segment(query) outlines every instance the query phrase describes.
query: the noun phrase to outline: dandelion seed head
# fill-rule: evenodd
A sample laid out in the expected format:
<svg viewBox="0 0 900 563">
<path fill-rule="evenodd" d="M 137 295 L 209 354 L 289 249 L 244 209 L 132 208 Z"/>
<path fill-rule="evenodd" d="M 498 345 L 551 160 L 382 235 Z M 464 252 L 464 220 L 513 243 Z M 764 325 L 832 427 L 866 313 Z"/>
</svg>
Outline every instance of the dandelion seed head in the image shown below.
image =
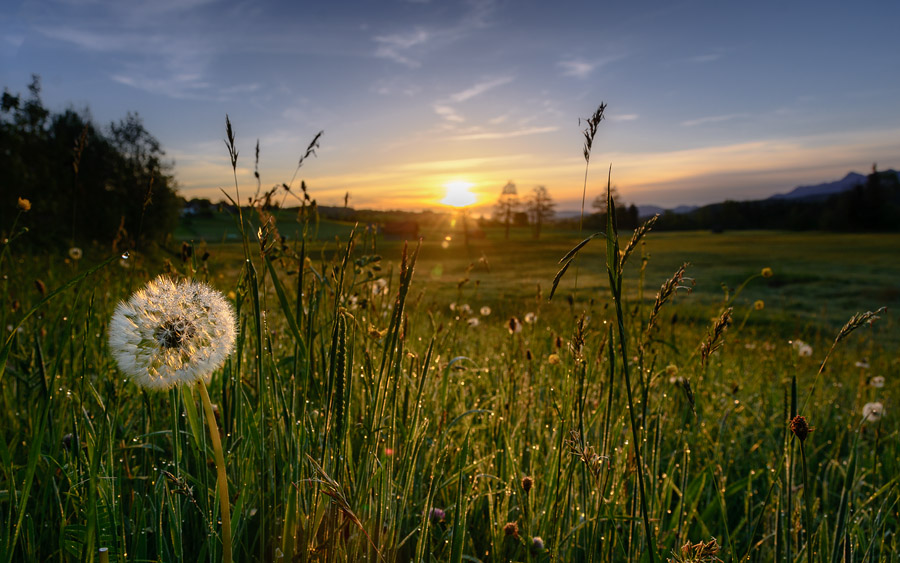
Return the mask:
<svg viewBox="0 0 900 563">
<path fill-rule="evenodd" d="M 479 326 L 480 322 L 478 318 L 476 317 L 472 317 L 467 320 L 467 325 L 471 327 L 475 327 Z"/>
<path fill-rule="evenodd" d="M 869 383 L 872 387 L 877 388 L 883 388 L 885 384 L 885 380 L 884 376 L 874 376 L 870 379 Z"/>
<path fill-rule="evenodd" d="M 83 252 L 81 248 L 77 247 L 71 247 L 68 252 L 69 257 L 74 260 L 79 260 L 83 257 Z"/>
<path fill-rule="evenodd" d="M 524 317 L 524 321 L 529 324 L 533 324 L 536 320 L 536 314 L 532 312 L 528 312 Z"/>
<path fill-rule="evenodd" d="M 128 301 L 119 303 L 109 325 L 108 336 L 110 348 L 120 370 L 140 386 L 156 390 L 168 389 L 180 383 L 189 384 L 202 380 L 208 382 L 213 372 L 222 365 L 233 350 L 237 332 L 233 309 L 221 293 L 202 283 L 185 280 L 174 280 L 161 275 L 133 294 Z"/>
<path fill-rule="evenodd" d="M 488 306 L 482 306 L 480 310 L 480 314 L 483 316 L 488 316 L 490 315 L 492 311 L 490 307 Z"/>
<path fill-rule="evenodd" d="M 863 408 L 863 417 L 866 422 L 878 422 L 884 415 L 884 405 L 880 402 L 873 402 L 869 403 L 866 403 Z"/>
</svg>

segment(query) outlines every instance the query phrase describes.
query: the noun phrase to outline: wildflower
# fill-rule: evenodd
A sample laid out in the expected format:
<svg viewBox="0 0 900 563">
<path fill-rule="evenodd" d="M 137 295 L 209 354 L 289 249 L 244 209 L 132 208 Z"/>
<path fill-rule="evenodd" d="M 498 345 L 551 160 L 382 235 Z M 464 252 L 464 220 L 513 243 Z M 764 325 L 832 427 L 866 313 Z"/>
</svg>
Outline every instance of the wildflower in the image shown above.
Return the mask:
<svg viewBox="0 0 900 563">
<path fill-rule="evenodd" d="M 74 260 L 80 260 L 83 255 L 82 249 L 78 247 L 71 247 L 68 252 L 69 257 Z"/>
<path fill-rule="evenodd" d="M 19 197 L 17 201 L 17 206 L 22 212 L 26 212 L 30 211 L 31 207 L 31 203 L 28 199 Z"/>
<path fill-rule="evenodd" d="M 552 365 L 557 365 L 561 362 L 560 357 L 558 354 L 552 354 L 548 356 L 548 362 Z"/>
<path fill-rule="evenodd" d="M 509 319 L 507 325 L 510 334 L 521 332 L 522 328 L 522 324 L 517 317 L 514 316 Z"/>
<path fill-rule="evenodd" d="M 532 324 L 536 321 L 536 317 L 535 313 L 531 312 L 528 312 L 524 317 L 524 319 L 525 323 Z"/>
<path fill-rule="evenodd" d="M 885 383 L 885 378 L 882 376 L 875 376 L 870 379 L 869 383 L 872 387 L 877 388 L 883 388 Z"/>
<path fill-rule="evenodd" d="M 523 489 L 526 494 L 529 493 L 532 488 L 534 483 L 534 479 L 530 476 L 526 476 L 522 478 L 521 484 Z"/>
<path fill-rule="evenodd" d="M 878 422 L 884 416 L 884 405 L 880 402 L 872 402 L 864 405 L 863 410 L 863 420 L 870 422 Z"/>
<path fill-rule="evenodd" d="M 762 269 L 761 273 L 762 277 L 767 278 L 773 277 L 774 273 L 771 267 L 766 267 Z"/>
<path fill-rule="evenodd" d="M 460 312 L 464 314 L 468 314 L 472 311 L 471 307 L 467 304 L 464 304 L 460 306 L 459 307 Z"/>
<path fill-rule="evenodd" d="M 802 443 L 808 437 L 809 433 L 813 430 L 803 416 L 797 415 L 790 421 L 790 430 Z"/>
<path fill-rule="evenodd" d="M 455 302 L 451 302 L 449 305 L 450 310 L 452 311 L 456 311 L 457 305 Z"/>
<path fill-rule="evenodd" d="M 765 304 L 763 300 L 756 300 L 754 303 L 754 309 L 758 311 L 763 310 L 765 306 Z"/>
<path fill-rule="evenodd" d="M 446 515 L 445 511 L 439 508 L 432 508 L 429 512 L 429 517 L 432 521 L 437 522 L 444 522 Z"/>
<path fill-rule="evenodd" d="M 109 346 L 120 369 L 139 385 L 152 389 L 168 389 L 179 383 L 189 384 L 201 380 L 208 382 L 213 371 L 222 365 L 234 347 L 236 336 L 236 323 L 233 310 L 222 294 L 200 282 L 174 280 L 161 275 L 133 294 L 127 302 L 120 302 L 111 320 L 108 332 Z"/>
<path fill-rule="evenodd" d="M 374 296 L 376 296 L 382 293 L 387 293 L 387 289 L 388 283 L 384 278 L 379 278 L 373 282 L 372 287 L 372 292 Z"/>
<path fill-rule="evenodd" d="M 519 531 L 518 526 L 516 522 L 509 522 L 505 524 L 503 529 L 506 536 L 511 536 L 515 538 L 519 538 Z"/>
<path fill-rule="evenodd" d="M 483 316 L 489 316 L 492 312 L 490 307 L 488 306 L 482 306 L 480 310 L 480 314 Z"/>
<path fill-rule="evenodd" d="M 479 319 L 476 317 L 472 317 L 467 320 L 467 322 L 468 326 L 473 327 L 477 327 L 480 323 Z"/>
<path fill-rule="evenodd" d="M 812 347 L 803 341 L 798 339 L 793 341 L 792 344 L 793 349 L 797 352 L 800 357 L 807 357 L 812 356 L 813 352 Z"/>
<path fill-rule="evenodd" d="M 541 537 L 537 536 L 535 536 L 532 540 L 532 549 L 536 551 L 542 551 L 544 548 L 544 543 Z"/>
</svg>

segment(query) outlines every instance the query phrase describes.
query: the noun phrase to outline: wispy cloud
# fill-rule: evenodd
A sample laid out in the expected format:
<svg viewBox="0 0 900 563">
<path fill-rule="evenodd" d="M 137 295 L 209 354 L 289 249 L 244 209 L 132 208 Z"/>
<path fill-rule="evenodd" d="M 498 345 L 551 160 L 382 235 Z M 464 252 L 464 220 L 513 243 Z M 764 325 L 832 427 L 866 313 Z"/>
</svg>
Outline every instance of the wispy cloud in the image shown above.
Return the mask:
<svg viewBox="0 0 900 563">
<path fill-rule="evenodd" d="M 450 106 L 441 104 L 435 104 L 433 108 L 435 112 L 447 121 L 458 123 L 465 121 L 465 120 L 461 115 L 457 113 L 455 109 Z"/>
<path fill-rule="evenodd" d="M 609 118 L 610 121 L 622 122 L 633 121 L 639 119 L 639 114 L 635 114 L 610 115 Z"/>
<path fill-rule="evenodd" d="M 451 95 L 450 98 L 453 101 L 458 103 L 463 102 L 480 95 L 490 90 L 509 83 L 513 81 L 514 77 L 510 76 L 507 76 L 480 82 L 460 92 Z"/>
<path fill-rule="evenodd" d="M 458 135 L 451 138 L 454 140 L 460 141 L 483 140 L 505 139 L 533 135 L 554 132 L 560 128 L 553 126 L 546 126 L 544 127 L 533 127 L 503 132 L 487 132 Z"/>
<path fill-rule="evenodd" d="M 413 57 L 413 52 L 426 44 L 429 40 L 433 38 L 432 34 L 422 28 L 418 28 L 408 33 L 385 35 L 373 37 L 378 46 L 375 52 L 375 56 L 388 59 L 411 68 L 419 67 L 421 63 Z"/>
<path fill-rule="evenodd" d="M 748 117 L 748 115 L 743 113 L 735 113 L 737 114 L 732 114 L 712 116 L 703 117 L 695 119 L 683 121 L 681 124 L 682 126 L 691 127 L 699 125 L 729 121 Z"/>
<path fill-rule="evenodd" d="M 580 58 L 574 58 L 558 61 L 557 66 L 561 68 L 563 76 L 570 76 L 582 79 L 586 78 L 591 75 L 594 71 L 622 58 L 621 56 L 611 56 L 593 60 L 587 60 Z"/>
</svg>

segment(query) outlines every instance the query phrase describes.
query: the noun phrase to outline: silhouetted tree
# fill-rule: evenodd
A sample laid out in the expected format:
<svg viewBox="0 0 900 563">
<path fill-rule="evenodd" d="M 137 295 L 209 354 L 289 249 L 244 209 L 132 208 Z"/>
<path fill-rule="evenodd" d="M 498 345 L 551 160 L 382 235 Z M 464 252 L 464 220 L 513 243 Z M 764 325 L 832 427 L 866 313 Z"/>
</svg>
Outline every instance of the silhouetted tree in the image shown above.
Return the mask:
<svg viewBox="0 0 900 563">
<path fill-rule="evenodd" d="M 535 228 L 534 237 L 539 240 L 543 224 L 552 218 L 555 213 L 555 203 L 544 186 L 538 186 L 533 189 L 533 193 L 526 203 L 526 207 L 529 215 Z"/>
<path fill-rule="evenodd" d="M 120 247 L 143 246 L 151 242 L 161 242 L 175 227 L 180 206 L 169 164 L 159 143 L 145 128 L 137 114 L 129 114 L 121 121 L 111 124 L 106 134 L 97 129 L 87 116 L 70 109 L 54 114 L 44 107 L 40 98 L 40 79 L 34 75 L 27 99 L 4 90 L 0 107 L 0 165 L 0 185 L 4 186 L 0 200 L 0 230 L 8 232 L 18 196 L 29 199 L 33 208 L 26 221 L 31 232 L 23 241 L 44 245 L 79 245 L 92 241 L 107 243 L 116 242 Z"/>
<path fill-rule="evenodd" d="M 500 196 L 495 206 L 494 215 L 495 219 L 502 221 L 505 226 L 505 239 L 509 240 L 510 227 L 513 221 L 513 219 L 521 204 L 518 197 L 516 186 L 511 180 L 503 188 Z"/>
</svg>

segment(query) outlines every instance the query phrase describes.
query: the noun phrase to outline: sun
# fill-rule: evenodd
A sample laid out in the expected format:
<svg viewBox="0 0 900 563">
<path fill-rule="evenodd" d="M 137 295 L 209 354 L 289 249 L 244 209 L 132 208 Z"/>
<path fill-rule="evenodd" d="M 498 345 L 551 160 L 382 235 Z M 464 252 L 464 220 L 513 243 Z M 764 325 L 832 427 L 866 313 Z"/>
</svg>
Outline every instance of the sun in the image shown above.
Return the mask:
<svg viewBox="0 0 900 563">
<path fill-rule="evenodd" d="M 445 184 L 446 194 L 440 203 L 454 207 L 466 207 L 473 204 L 477 201 L 477 196 L 468 190 L 474 185 L 464 181 L 454 181 Z"/>
</svg>

